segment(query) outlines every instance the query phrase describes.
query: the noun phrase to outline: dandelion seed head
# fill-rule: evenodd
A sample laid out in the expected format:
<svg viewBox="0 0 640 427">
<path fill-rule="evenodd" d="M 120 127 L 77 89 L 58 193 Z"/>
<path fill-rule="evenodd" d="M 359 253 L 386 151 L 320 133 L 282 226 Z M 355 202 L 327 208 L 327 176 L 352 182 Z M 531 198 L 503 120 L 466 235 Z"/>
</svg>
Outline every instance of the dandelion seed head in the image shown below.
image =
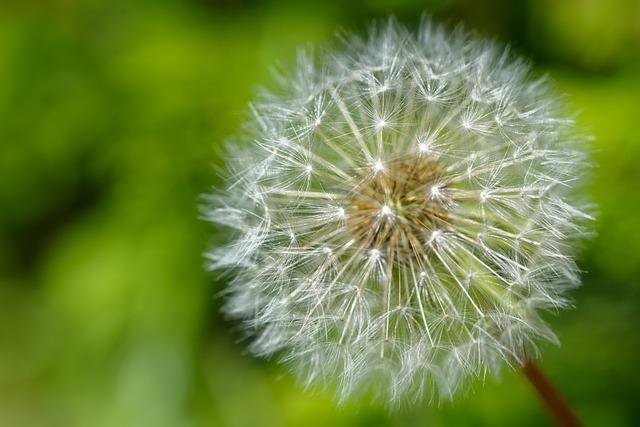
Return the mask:
<svg viewBox="0 0 640 427">
<path fill-rule="evenodd" d="M 544 80 L 533 79 L 525 62 L 509 57 L 499 46 L 458 31 L 449 36 L 442 28 L 426 21 L 414 35 L 392 20 L 373 27 L 367 38 L 345 37 L 344 46 L 315 55 L 301 53 L 295 73 L 283 79 L 279 94 L 265 94 L 253 107 L 244 146 L 232 148 L 228 189 L 212 197 L 205 213 L 208 220 L 234 229 L 237 235 L 226 245 L 212 248 L 206 255 L 212 269 L 234 269 L 235 275 L 227 288 L 225 312 L 247 322 L 253 354 L 276 357 L 291 366 L 305 385 L 325 385 L 337 390 L 338 399 L 372 395 L 391 405 L 424 397 L 446 399 L 467 388 L 470 379 L 499 371 L 502 365 L 516 363 L 541 340 L 557 341 L 539 312 L 567 306 L 566 292 L 580 284 L 570 247 L 585 235 L 586 207 L 576 194 L 585 168 L 585 140 L 563 114 L 563 105 Z"/>
</svg>

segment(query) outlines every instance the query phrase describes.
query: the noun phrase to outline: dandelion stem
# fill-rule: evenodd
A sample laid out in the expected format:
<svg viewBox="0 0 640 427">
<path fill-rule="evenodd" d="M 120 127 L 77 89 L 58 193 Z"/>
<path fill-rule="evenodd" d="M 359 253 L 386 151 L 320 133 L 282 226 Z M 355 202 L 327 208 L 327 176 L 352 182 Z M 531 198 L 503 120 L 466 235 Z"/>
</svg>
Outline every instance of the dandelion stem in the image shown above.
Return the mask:
<svg viewBox="0 0 640 427">
<path fill-rule="evenodd" d="M 522 369 L 527 378 L 536 390 L 553 416 L 558 426 L 563 427 L 581 427 L 583 425 L 573 412 L 563 397 L 534 361 L 527 359 Z"/>
</svg>

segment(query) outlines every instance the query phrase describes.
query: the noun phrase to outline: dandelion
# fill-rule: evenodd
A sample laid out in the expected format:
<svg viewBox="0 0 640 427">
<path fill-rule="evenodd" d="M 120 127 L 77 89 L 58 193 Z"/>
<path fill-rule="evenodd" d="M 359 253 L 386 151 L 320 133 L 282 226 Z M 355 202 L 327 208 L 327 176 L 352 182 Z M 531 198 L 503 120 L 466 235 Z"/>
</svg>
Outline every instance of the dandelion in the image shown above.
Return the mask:
<svg viewBox="0 0 640 427">
<path fill-rule="evenodd" d="M 227 246 L 213 248 L 207 255 L 212 269 L 233 269 L 234 275 L 227 290 L 226 313 L 245 321 L 252 354 L 275 357 L 291 366 L 306 385 L 333 384 L 341 401 L 352 396 L 374 396 L 392 405 L 424 397 L 446 399 L 467 387 L 470 379 L 497 372 L 503 364 L 524 364 L 539 340 L 557 341 L 540 312 L 567 306 L 566 291 L 580 284 L 571 252 L 572 244 L 584 235 L 583 220 L 588 217 L 574 193 L 585 165 L 584 142 L 545 79 L 533 79 L 528 65 L 500 47 L 457 29 L 452 35 L 426 21 L 415 35 L 391 20 L 371 29 L 367 38 L 344 36 L 342 46 L 318 54 L 300 53 L 295 74 L 283 78 L 278 93 L 267 93 L 251 108 L 252 116 L 242 144 L 232 147 L 228 188 L 211 196 L 206 219 L 236 229 L 236 236 Z"/>
</svg>

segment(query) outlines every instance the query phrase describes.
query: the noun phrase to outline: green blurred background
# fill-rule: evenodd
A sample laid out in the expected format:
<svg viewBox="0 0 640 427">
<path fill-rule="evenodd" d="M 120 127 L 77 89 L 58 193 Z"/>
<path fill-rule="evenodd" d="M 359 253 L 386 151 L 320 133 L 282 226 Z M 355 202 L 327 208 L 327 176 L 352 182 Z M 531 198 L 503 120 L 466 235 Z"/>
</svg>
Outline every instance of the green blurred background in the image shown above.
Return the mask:
<svg viewBox="0 0 640 427">
<path fill-rule="evenodd" d="M 367 21 L 393 13 L 409 26 L 416 26 L 424 10 L 445 23 L 462 23 L 507 43 L 536 62 L 536 72 L 550 74 L 580 113 L 578 121 L 596 137 L 594 159 L 599 165 L 588 191 L 600 206 L 597 239 L 587 243 L 579 261 L 586 285 L 574 293 L 576 309 L 548 316 L 563 346 L 542 345 L 542 364 L 589 426 L 640 426 L 640 149 L 640 4 L 633 0 L 569 0 L 493 1 L 333 0 L 321 2 L 254 0 L 117 1 L 25 0 L 0 4 L 0 426 L 131 426 L 135 427 L 258 426 L 543 426 L 552 422 L 521 373 L 506 370 L 499 380 L 477 385 L 469 395 L 439 406 L 426 403 L 389 416 L 382 408 L 350 405 L 337 409 L 329 396 L 303 392 L 283 367 L 246 355 L 237 325 L 219 315 L 220 300 L 214 297 L 225 283 L 203 270 L 202 253 L 214 237 L 212 227 L 198 219 L 198 196 L 222 182 L 213 169 L 224 164 L 218 153 L 222 141 L 237 129 L 257 84 L 269 84 L 272 64 L 292 64 L 297 47 L 329 40 L 340 27 L 362 29 Z"/>
</svg>

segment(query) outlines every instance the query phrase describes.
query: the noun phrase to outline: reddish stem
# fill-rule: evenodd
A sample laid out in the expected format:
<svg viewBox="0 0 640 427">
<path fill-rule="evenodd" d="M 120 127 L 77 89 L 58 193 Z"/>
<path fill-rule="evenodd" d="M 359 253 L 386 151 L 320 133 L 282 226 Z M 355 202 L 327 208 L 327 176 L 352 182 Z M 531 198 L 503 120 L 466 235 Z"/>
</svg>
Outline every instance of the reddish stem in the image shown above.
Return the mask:
<svg viewBox="0 0 640 427">
<path fill-rule="evenodd" d="M 582 424 L 572 411 L 570 407 L 551 382 L 540 369 L 532 360 L 527 359 L 522 369 L 524 373 L 536 390 L 552 414 L 559 427 L 582 427 Z"/>
</svg>

